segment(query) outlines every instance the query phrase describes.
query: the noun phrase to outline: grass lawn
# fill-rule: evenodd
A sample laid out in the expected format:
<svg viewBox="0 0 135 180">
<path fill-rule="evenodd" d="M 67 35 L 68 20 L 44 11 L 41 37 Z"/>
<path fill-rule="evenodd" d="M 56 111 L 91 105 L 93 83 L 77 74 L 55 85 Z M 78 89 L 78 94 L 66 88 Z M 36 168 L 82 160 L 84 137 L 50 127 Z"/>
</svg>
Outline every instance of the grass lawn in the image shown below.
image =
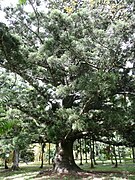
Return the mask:
<svg viewBox="0 0 135 180">
<path fill-rule="evenodd" d="M 90 169 L 90 164 L 85 164 L 81 166 L 81 168 L 89 171 L 95 174 L 98 174 L 100 178 L 101 177 L 104 176 L 103 180 L 104 179 L 108 180 L 115 179 L 131 179 L 135 180 L 135 164 L 133 164 L 133 163 L 129 161 L 130 162 L 123 162 L 123 163 L 118 165 L 118 168 L 114 168 L 110 163 L 106 163 L 102 164 L 101 162 L 97 163 L 99 164 L 94 167 L 96 168 Z"/>
<path fill-rule="evenodd" d="M 35 164 L 31 164 L 25 165 L 27 164 L 21 164 L 20 167 L 21 168 L 17 171 L 12 171 L 9 169 L 10 170 L 5 170 L 2 168 L 0 168 L 0 180 L 12 180 L 10 179 L 15 180 L 13 179 L 17 180 L 21 180 L 34 179 L 34 177 L 36 177 L 39 173 L 42 170 L 38 167 L 41 165 Z M 46 169 L 48 171 L 51 167 L 47 165 L 44 169 Z"/>
<path fill-rule="evenodd" d="M 114 168 L 110 163 L 106 163 L 102 164 L 101 162 L 98 162 L 98 166 L 97 164 L 94 169 L 90 169 L 90 164 L 85 164 L 81 166 L 81 168 L 90 172 L 84 173 L 72 174 L 68 175 L 64 174 L 59 175 L 51 172 L 52 165 L 44 165 L 44 167 L 42 170 L 38 167 L 41 165 L 37 164 L 29 163 L 28 165 L 24 164 L 21 164 L 20 166 L 20 170 L 18 171 L 4 170 L 1 166 L 0 171 L 0 180 L 44 180 L 48 179 L 49 180 L 56 180 L 54 179 L 61 180 L 59 179 L 66 180 L 75 180 L 79 179 L 86 180 L 93 180 L 91 179 L 98 180 L 122 180 L 124 179 L 135 180 L 135 164 L 131 163 L 133 162 L 128 161 L 128 162 L 120 164 L 118 168 Z"/>
</svg>

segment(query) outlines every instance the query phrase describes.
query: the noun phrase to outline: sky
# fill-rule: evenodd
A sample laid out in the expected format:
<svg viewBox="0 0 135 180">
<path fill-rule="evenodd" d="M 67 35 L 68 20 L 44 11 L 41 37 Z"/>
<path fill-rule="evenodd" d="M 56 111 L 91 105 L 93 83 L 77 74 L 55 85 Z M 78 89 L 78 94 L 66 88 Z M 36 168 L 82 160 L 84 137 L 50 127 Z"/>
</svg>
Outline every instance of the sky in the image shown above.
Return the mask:
<svg viewBox="0 0 135 180">
<path fill-rule="evenodd" d="M 19 0 L 0 0 L 0 6 L 3 7 L 9 6 L 13 5 L 13 6 L 17 4 Z M 4 12 L 0 11 L 0 22 L 2 22 L 6 23 L 6 21 L 4 17 Z"/>
<path fill-rule="evenodd" d="M 18 5 L 19 1 L 20 0 L 0 0 L 0 5 L 1 7 L 12 6 L 16 6 L 17 3 Z M 7 23 L 4 17 L 4 12 L 0 11 L 0 22 L 2 22 Z M 47 12 L 48 10 L 45 3 L 42 3 L 42 6 L 39 7 L 40 10 Z M 24 8 L 27 12 L 31 12 L 32 10 L 31 6 L 29 5 L 25 5 Z"/>
<path fill-rule="evenodd" d="M 19 0 L 0 0 L 0 4 L 3 5 L 4 5 L 17 4 Z"/>
</svg>

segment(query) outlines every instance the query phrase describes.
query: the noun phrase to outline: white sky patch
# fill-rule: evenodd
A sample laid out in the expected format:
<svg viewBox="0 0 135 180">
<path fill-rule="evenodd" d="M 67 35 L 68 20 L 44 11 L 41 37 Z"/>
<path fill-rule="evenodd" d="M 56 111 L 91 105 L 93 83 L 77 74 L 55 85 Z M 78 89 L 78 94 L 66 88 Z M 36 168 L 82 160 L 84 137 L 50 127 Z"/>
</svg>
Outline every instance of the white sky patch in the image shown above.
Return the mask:
<svg viewBox="0 0 135 180">
<path fill-rule="evenodd" d="M 4 12 L 0 10 L 0 22 L 2 22 L 7 24 L 8 23 L 6 19 L 5 18 L 5 13 Z"/>
<path fill-rule="evenodd" d="M 8 6 L 11 7 L 11 6 L 14 7 L 18 4 L 19 4 L 19 0 L 0 0 L 0 6 L 3 8 Z M 47 4 L 43 1 L 42 1 L 40 6 L 37 6 L 39 11 L 44 11 L 46 14 L 48 11 Z M 5 18 L 5 13 L 2 11 L 0 11 L 0 22 L 6 23 L 7 25 L 7 20 Z M 31 6 L 32 5 L 24 5 L 24 10 L 27 12 L 33 12 L 33 10 Z"/>
<path fill-rule="evenodd" d="M 6 23 L 7 21 L 6 22 L 4 15 L 5 17 L 5 13 L 1 11 L 0 12 L 0 22 Z"/>
<path fill-rule="evenodd" d="M 3 8 L 7 6 L 16 6 L 17 5 L 19 0 L 0 0 L 0 6 Z M 5 13 L 2 11 L 0 11 L 0 22 L 6 23 L 7 25 L 7 20 L 5 18 Z"/>
<path fill-rule="evenodd" d="M 12 4 L 13 5 L 14 5 L 18 4 L 19 0 L 0 0 L 1 7 L 2 6 L 8 6 Z"/>
<path fill-rule="evenodd" d="M 133 63 L 132 63 L 128 61 L 126 64 L 126 68 L 133 68 Z M 132 74 L 133 76 L 133 70 L 134 69 L 130 70 L 128 74 L 131 76 Z"/>
<path fill-rule="evenodd" d="M 133 63 L 132 63 L 128 61 L 126 64 L 126 68 L 133 68 Z"/>
<path fill-rule="evenodd" d="M 43 11 L 47 13 L 48 12 L 47 3 L 44 2 L 46 1 L 41 1 L 41 2 L 40 6 L 36 6 L 37 10 L 39 11 Z M 24 10 L 27 12 L 32 12 L 33 10 L 31 5 L 24 5 Z"/>
<path fill-rule="evenodd" d="M 133 42 L 131 43 L 130 39 L 129 41 L 125 43 L 126 42 L 123 42 L 121 48 L 123 49 L 121 50 L 125 50 L 129 47 L 130 48 L 135 44 Z"/>
</svg>

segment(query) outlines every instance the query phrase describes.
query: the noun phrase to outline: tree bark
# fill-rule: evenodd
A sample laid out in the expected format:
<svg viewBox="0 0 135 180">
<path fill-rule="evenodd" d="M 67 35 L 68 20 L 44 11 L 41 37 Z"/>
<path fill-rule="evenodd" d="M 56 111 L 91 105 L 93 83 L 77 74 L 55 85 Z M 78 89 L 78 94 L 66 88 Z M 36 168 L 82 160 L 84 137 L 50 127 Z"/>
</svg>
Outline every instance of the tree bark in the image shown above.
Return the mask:
<svg viewBox="0 0 135 180">
<path fill-rule="evenodd" d="M 76 164 L 74 160 L 73 153 L 73 141 L 69 140 L 64 140 L 60 142 L 59 142 L 56 148 L 56 154 L 54 160 L 54 172 L 63 173 L 75 172 L 82 171 Z"/>
<path fill-rule="evenodd" d="M 113 146 L 113 152 L 115 159 L 115 166 L 113 167 L 117 168 L 118 166 L 117 156 L 115 148 L 115 146 Z"/>
<path fill-rule="evenodd" d="M 110 156 L 112 165 L 116 164 L 113 162 L 113 147 L 110 146 L 111 151 L 110 152 Z"/>
<path fill-rule="evenodd" d="M 93 153 L 92 142 L 91 141 L 92 141 L 90 137 L 90 155 L 91 168 L 94 168 L 93 157 Z"/>
<path fill-rule="evenodd" d="M 110 158 L 111 156 L 111 161 L 112 165 L 116 164 L 113 162 L 113 153 L 111 151 Z"/>
<path fill-rule="evenodd" d="M 49 142 L 49 150 L 48 148 L 49 156 L 48 160 L 49 166 L 51 164 L 50 159 L 51 161 L 51 156 L 50 152 L 51 154 L 50 144 Z"/>
<path fill-rule="evenodd" d="M 82 146 L 81 139 L 79 140 L 79 144 L 80 152 L 79 150 L 80 154 L 80 165 L 83 165 L 82 160 Z"/>
<path fill-rule="evenodd" d="M 42 152 L 41 157 L 41 164 L 40 168 L 43 168 L 44 162 L 44 153 L 45 143 L 42 143 L 41 146 L 41 152 L 42 150 L 41 154 Z"/>
<path fill-rule="evenodd" d="M 135 163 L 135 147 L 132 147 L 132 151 L 133 159 L 133 163 Z"/>
<path fill-rule="evenodd" d="M 6 159 L 5 157 L 4 164 L 5 169 L 8 169 L 7 161 L 7 157 Z"/>
<path fill-rule="evenodd" d="M 118 145 L 118 150 L 119 162 L 122 163 L 121 159 L 121 155 L 119 146 Z"/>
<path fill-rule="evenodd" d="M 93 143 L 93 149 L 92 147 L 93 155 L 93 160 L 95 165 L 97 165 L 95 157 L 95 141 L 93 140 L 92 139 Z"/>
<path fill-rule="evenodd" d="M 88 163 L 87 158 L 87 142 L 85 137 L 85 163 Z"/>
<path fill-rule="evenodd" d="M 13 162 L 12 169 L 14 170 L 18 170 L 19 168 L 19 150 L 18 149 L 14 149 L 13 154 Z"/>
</svg>

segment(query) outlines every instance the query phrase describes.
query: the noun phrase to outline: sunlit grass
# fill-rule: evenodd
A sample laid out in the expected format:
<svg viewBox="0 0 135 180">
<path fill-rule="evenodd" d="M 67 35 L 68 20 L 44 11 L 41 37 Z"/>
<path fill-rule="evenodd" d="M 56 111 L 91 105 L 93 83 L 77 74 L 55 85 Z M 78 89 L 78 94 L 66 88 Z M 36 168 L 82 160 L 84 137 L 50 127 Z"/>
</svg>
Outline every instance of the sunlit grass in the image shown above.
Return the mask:
<svg viewBox="0 0 135 180">
<path fill-rule="evenodd" d="M 40 166 L 40 164 L 35 164 L 33 163 L 28 165 L 24 164 L 20 164 L 20 169 L 17 171 L 11 171 L 10 169 L 8 170 L 4 170 L 1 166 L 0 171 L 0 180 L 7 180 L 14 179 L 18 180 L 21 179 L 19 180 L 23 179 L 22 180 L 26 179 L 24 180 L 30 179 L 36 177 L 36 175 L 38 175 L 40 171 L 47 170 L 48 170 L 52 167 L 48 165 L 44 165 L 44 168 L 43 169 L 39 168 Z"/>
<path fill-rule="evenodd" d="M 112 164 L 109 162 L 108 161 L 103 163 L 103 165 L 101 161 L 100 160 L 93 170 L 90 168 L 90 164 L 86 164 L 86 163 L 81 166 L 81 168 L 85 170 L 90 172 L 91 173 L 82 174 L 84 173 L 74 176 L 76 175 L 68 175 L 62 174 L 64 175 L 60 175 L 53 173 L 51 173 L 50 169 L 53 167 L 50 165 L 45 164 L 43 169 L 40 169 L 40 164 L 32 164 L 32 163 L 27 165 L 25 164 L 20 164 L 20 168 L 19 171 L 4 170 L 1 166 L 0 171 L 0 180 L 45 180 L 45 179 L 52 180 L 61 180 L 59 179 L 66 180 L 75 180 L 79 179 L 88 180 L 94 179 L 95 180 L 121 180 L 125 179 L 134 180 L 135 178 L 135 164 L 134 164 L 130 161 L 123 162 L 122 164 L 119 164 L 118 168 L 114 168 Z M 39 173 L 42 172 L 44 173 Z"/>
<path fill-rule="evenodd" d="M 128 161 L 124 162 L 126 161 L 123 162 L 118 164 L 118 166 L 116 169 L 112 164 L 107 162 L 106 164 L 106 162 L 102 163 L 103 162 L 98 162 L 98 165 L 94 165 L 96 166 L 92 169 L 90 168 L 90 164 L 86 164 L 85 162 L 85 164 L 81 166 L 81 168 L 87 171 L 93 172 L 96 173 L 104 173 L 105 176 L 108 176 L 108 173 L 111 180 L 112 178 L 110 177 L 114 176 L 119 178 L 120 180 L 120 176 L 122 178 L 134 179 L 135 180 L 135 164 L 130 161 Z"/>
<path fill-rule="evenodd" d="M 110 164 L 104 164 L 106 163 L 102 164 L 101 163 L 97 165 L 95 165 L 95 168 L 91 169 L 90 166 L 90 164 L 85 164 L 81 166 L 83 169 L 90 171 L 110 171 L 115 172 L 119 171 L 117 172 L 122 171 L 126 171 L 130 173 L 135 173 L 135 164 L 125 163 L 119 164 L 117 168 L 113 167 L 115 166 Z"/>
</svg>

